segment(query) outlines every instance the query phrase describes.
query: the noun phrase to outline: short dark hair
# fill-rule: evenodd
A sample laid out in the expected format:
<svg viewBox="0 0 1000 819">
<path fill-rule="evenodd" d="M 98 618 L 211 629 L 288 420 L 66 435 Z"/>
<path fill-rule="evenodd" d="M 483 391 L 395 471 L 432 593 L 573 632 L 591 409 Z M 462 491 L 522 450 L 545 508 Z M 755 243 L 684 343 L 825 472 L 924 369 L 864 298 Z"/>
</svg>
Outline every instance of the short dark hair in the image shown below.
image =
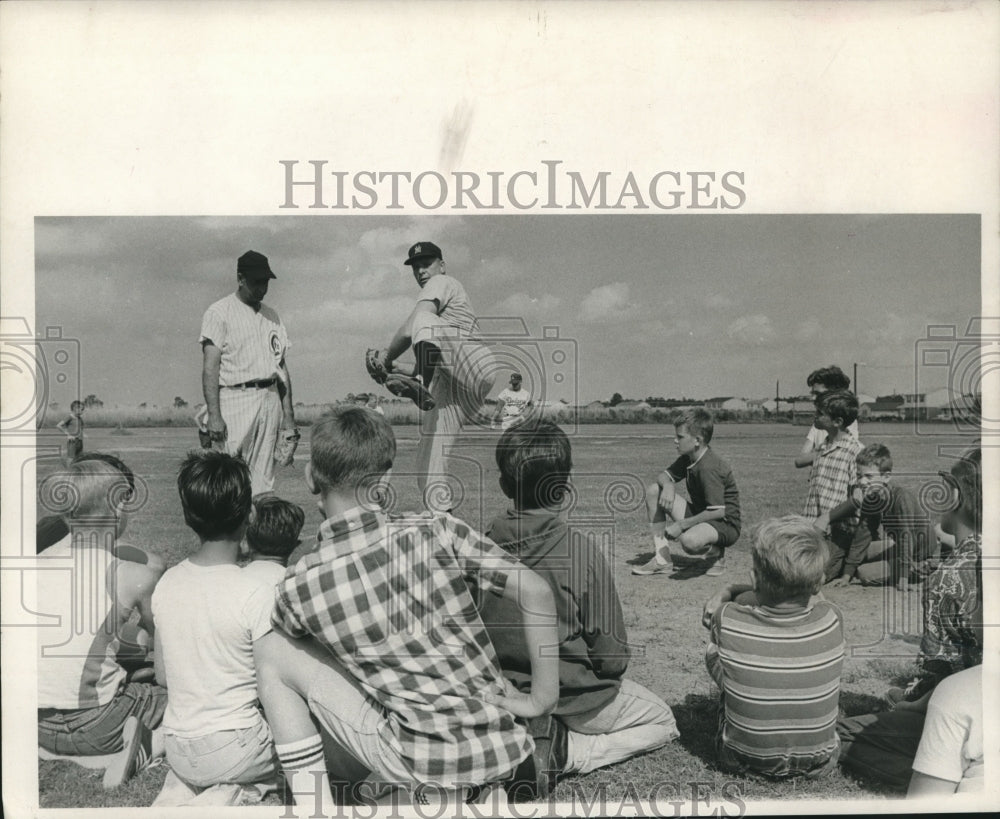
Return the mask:
<svg viewBox="0 0 1000 819">
<path fill-rule="evenodd" d="M 72 411 L 78 407 L 81 409 L 85 409 L 85 405 L 82 401 L 78 400 L 73 400 L 70 405 L 70 410 Z"/>
<path fill-rule="evenodd" d="M 396 451 L 396 444 L 393 430 L 385 417 L 362 407 L 346 405 L 336 407 L 322 416 L 312 427 L 310 463 L 313 479 L 321 490 L 336 489 L 354 489 L 368 485 L 378 476 L 392 467 Z"/>
<path fill-rule="evenodd" d="M 752 535 L 752 561 L 755 572 L 755 589 L 759 602 L 768 605 L 787 601 L 799 597 L 815 594 L 822 585 L 828 553 L 825 537 L 807 518 L 796 515 L 787 515 L 766 520 L 757 526 Z"/>
<path fill-rule="evenodd" d="M 832 365 L 831 366 L 818 369 L 811 372 L 807 379 L 807 386 L 812 387 L 816 384 L 821 384 L 826 387 L 828 391 L 842 390 L 846 390 L 850 388 L 851 380 L 839 367 Z"/>
<path fill-rule="evenodd" d="M 542 420 L 528 427 L 524 426 L 512 427 L 502 434 L 497 445 L 495 455 L 500 474 L 500 486 L 505 495 L 513 500 L 517 507 L 523 509 L 537 509 L 560 504 L 568 490 L 572 461 L 571 445 L 567 436 L 554 422 Z"/>
<path fill-rule="evenodd" d="M 893 468 L 893 462 L 889 449 L 884 445 L 880 443 L 873 443 L 864 447 L 858 454 L 856 458 L 856 463 L 858 467 L 867 466 L 877 466 L 881 474 L 890 473 Z"/>
<path fill-rule="evenodd" d="M 816 398 L 815 405 L 817 410 L 835 420 L 841 420 L 842 425 L 845 429 L 857 420 L 859 407 L 857 399 L 854 394 L 846 390 L 836 390 L 824 393 Z"/>
<path fill-rule="evenodd" d="M 177 483 L 186 524 L 204 540 L 233 535 L 248 519 L 252 503 L 251 477 L 247 464 L 240 458 L 215 450 L 200 450 L 189 454 L 182 463 L 178 474 Z"/>
<path fill-rule="evenodd" d="M 287 558 L 299 544 L 299 537 L 305 521 L 305 511 L 298 505 L 275 496 L 266 496 L 253 501 L 254 512 L 246 533 L 246 539 L 251 549 L 256 553 L 269 556 Z"/>
<path fill-rule="evenodd" d="M 119 471 L 125 479 L 129 488 L 128 493 L 123 500 L 129 500 L 133 497 L 135 489 L 135 476 L 131 469 L 121 460 L 115 455 L 108 453 L 96 452 L 90 451 L 81 453 L 74 457 L 73 463 L 77 463 L 85 461 L 101 461 L 111 466 Z"/>
<path fill-rule="evenodd" d="M 684 426 L 692 436 L 699 437 L 704 445 L 709 445 L 714 433 L 714 418 L 711 412 L 702 408 L 697 408 L 686 412 L 674 420 L 674 425 L 677 430 Z"/>
</svg>

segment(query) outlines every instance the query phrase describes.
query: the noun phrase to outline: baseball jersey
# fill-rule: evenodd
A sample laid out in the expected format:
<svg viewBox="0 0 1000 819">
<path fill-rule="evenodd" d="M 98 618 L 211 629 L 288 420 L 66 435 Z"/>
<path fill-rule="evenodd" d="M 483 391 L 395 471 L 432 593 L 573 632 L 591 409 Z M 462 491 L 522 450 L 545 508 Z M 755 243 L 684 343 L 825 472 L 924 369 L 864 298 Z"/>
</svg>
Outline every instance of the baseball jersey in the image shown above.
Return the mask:
<svg viewBox="0 0 1000 819">
<path fill-rule="evenodd" d="M 531 396 L 529 391 L 523 388 L 516 392 L 510 388 L 506 388 L 498 394 L 498 400 L 503 401 L 504 405 L 501 418 L 503 419 L 516 417 L 522 414 L 530 401 Z"/>
<path fill-rule="evenodd" d="M 439 274 L 431 277 L 426 283 L 418 297 L 418 301 L 432 301 L 436 303 L 436 313 L 449 325 L 456 328 L 466 337 L 478 338 L 478 323 L 476 314 L 461 283 L 446 274 Z"/>
<path fill-rule="evenodd" d="M 279 375 L 279 367 L 291 345 L 285 328 L 275 310 L 262 303 L 258 311 L 245 304 L 233 293 L 209 306 L 203 317 L 199 343 L 210 341 L 222 351 L 219 379 L 220 386 L 231 386 L 253 380 L 272 378 Z"/>
</svg>

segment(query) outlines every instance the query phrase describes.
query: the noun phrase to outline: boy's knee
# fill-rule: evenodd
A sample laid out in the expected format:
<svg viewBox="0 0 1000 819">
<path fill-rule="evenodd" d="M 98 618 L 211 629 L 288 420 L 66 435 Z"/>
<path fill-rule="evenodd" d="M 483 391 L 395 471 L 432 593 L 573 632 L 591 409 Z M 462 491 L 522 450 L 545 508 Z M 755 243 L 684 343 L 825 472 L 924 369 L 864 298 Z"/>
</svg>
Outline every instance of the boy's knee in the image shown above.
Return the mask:
<svg viewBox="0 0 1000 819">
<path fill-rule="evenodd" d="M 699 525 L 682 533 L 678 541 L 686 553 L 693 555 L 700 555 L 705 553 L 718 541 L 718 533 L 713 527 Z"/>
</svg>

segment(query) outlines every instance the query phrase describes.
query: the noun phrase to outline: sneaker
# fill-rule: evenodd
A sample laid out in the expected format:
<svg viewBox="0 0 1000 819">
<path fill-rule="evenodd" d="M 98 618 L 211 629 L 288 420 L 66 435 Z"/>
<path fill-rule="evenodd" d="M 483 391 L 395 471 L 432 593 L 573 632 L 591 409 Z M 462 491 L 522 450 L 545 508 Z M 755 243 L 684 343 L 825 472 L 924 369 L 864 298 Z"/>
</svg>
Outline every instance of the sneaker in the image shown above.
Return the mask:
<svg viewBox="0 0 1000 819">
<path fill-rule="evenodd" d="M 103 780 L 103 789 L 112 789 L 121 786 L 149 763 L 152 757 L 152 732 L 134 716 L 130 716 L 125 721 L 122 732 L 123 750 L 114 757 L 106 769 Z"/>
<path fill-rule="evenodd" d="M 528 729 L 535 742 L 534 752 L 520 763 L 515 771 L 513 779 L 507 783 L 508 796 L 526 798 L 534 800 L 547 798 L 555 786 L 556 779 L 565 769 L 568 757 L 568 729 L 557 718 L 547 715 L 529 719 Z"/>
<path fill-rule="evenodd" d="M 669 574 L 675 570 L 671 559 L 664 562 L 660 562 L 655 554 L 651 559 L 644 564 L 632 567 L 632 574 L 637 575 Z"/>
<path fill-rule="evenodd" d="M 398 397 L 411 399 L 422 411 L 428 411 L 434 408 L 436 403 L 431 395 L 418 378 L 395 373 L 391 373 L 388 377 L 384 385 L 389 391 Z"/>
<path fill-rule="evenodd" d="M 714 577 L 722 575 L 725 571 L 727 567 L 725 555 L 721 550 L 713 550 L 706 558 L 712 561 L 714 552 L 718 551 L 719 555 L 709 567 L 705 573 L 708 577 Z"/>
</svg>

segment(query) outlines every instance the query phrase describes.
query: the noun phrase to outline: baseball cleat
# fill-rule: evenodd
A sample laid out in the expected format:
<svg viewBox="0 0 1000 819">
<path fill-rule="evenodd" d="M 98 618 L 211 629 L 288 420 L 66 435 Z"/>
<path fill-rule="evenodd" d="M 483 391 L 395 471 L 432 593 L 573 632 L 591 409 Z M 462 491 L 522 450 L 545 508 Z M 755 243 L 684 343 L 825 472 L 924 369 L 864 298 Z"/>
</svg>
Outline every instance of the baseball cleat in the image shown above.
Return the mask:
<svg viewBox="0 0 1000 819">
<path fill-rule="evenodd" d="M 431 395 L 418 378 L 393 373 L 388 375 L 384 385 L 389 391 L 398 397 L 411 399 L 422 411 L 428 411 L 434 408 L 436 403 Z"/>
</svg>

